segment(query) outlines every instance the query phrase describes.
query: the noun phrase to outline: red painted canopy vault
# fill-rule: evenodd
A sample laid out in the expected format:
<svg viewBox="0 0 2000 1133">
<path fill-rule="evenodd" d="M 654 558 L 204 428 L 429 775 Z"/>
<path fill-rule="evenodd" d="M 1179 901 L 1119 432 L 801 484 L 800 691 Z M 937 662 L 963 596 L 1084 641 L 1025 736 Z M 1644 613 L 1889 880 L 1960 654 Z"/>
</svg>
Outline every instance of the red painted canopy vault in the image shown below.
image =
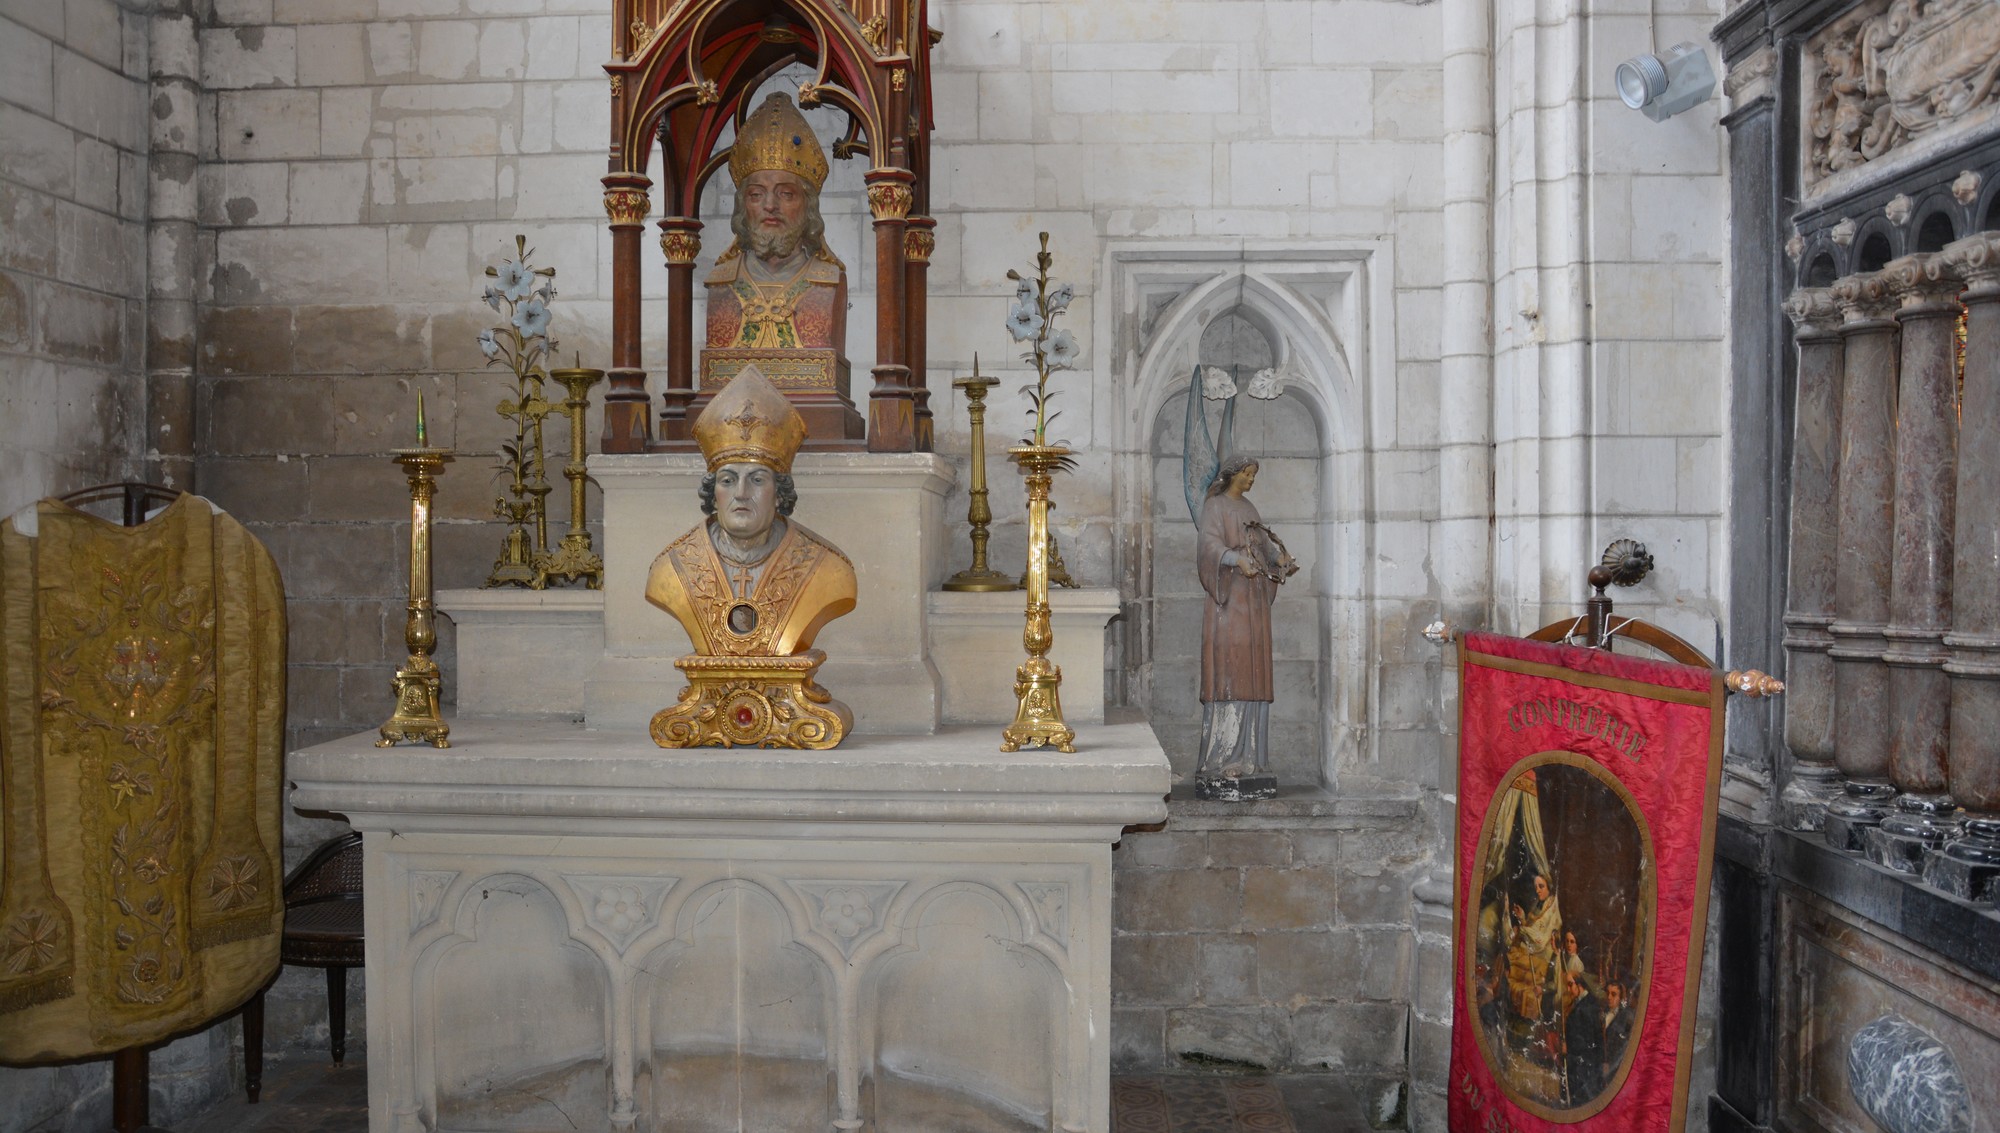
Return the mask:
<svg viewBox="0 0 2000 1133">
<path fill-rule="evenodd" d="M 602 444 L 607 453 L 686 447 L 691 440 L 689 408 L 693 399 L 693 268 L 700 246 L 699 199 L 707 180 L 728 161 L 729 148 L 718 142 L 753 109 L 748 100 L 774 73 L 800 62 L 816 72 L 796 93 L 801 106 L 836 106 L 848 115 L 848 127 L 832 146 L 834 157 L 867 156 L 867 192 L 875 231 L 877 348 L 868 408 L 867 447 L 873 451 L 929 450 L 931 433 L 924 368 L 926 273 L 935 222 L 929 215 L 930 51 L 940 34 L 928 27 L 926 0 L 614 0 L 609 169 L 603 185 L 613 238 L 613 354 Z M 656 187 L 646 171 L 656 141 L 662 157 L 660 240 L 669 270 L 667 379 L 657 434 L 652 424 L 641 353 L 639 240 Z"/>
</svg>

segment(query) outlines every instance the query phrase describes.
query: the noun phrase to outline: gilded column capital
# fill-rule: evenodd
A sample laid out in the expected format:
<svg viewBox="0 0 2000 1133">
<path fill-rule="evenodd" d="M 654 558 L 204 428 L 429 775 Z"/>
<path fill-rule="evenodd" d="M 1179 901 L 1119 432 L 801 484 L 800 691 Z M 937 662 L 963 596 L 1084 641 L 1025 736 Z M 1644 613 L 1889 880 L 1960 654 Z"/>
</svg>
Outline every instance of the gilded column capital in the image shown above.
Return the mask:
<svg viewBox="0 0 2000 1133">
<path fill-rule="evenodd" d="M 1917 253 L 1901 257 L 1884 266 L 1881 273 L 1891 294 L 1897 299 L 1902 310 L 1907 313 L 1939 313 L 1956 310 L 1963 283 L 1957 272 L 1942 253 Z"/>
<path fill-rule="evenodd" d="M 935 235 L 931 224 L 919 223 L 929 218 L 912 218 L 905 233 L 904 248 L 906 261 L 917 263 L 928 263 L 935 248 Z"/>
<path fill-rule="evenodd" d="M 1832 288 L 1801 287 L 1793 292 L 1783 304 L 1784 312 L 1794 325 L 1796 337 L 1801 339 L 1824 336 L 1837 331 L 1842 318 L 1842 311 Z"/>
<path fill-rule="evenodd" d="M 604 207 L 613 227 L 642 226 L 650 208 L 649 194 L 642 188 L 622 187 L 607 187 L 604 193 Z"/>
<path fill-rule="evenodd" d="M 669 265 L 693 264 L 701 249 L 700 222 L 686 218 L 669 218 L 658 222 L 661 230 L 660 245 L 666 261 Z"/>
<path fill-rule="evenodd" d="M 1988 299 L 2000 296 L 2000 231 L 1983 231 L 1948 244 L 1942 253 L 1967 283 L 1967 299 Z"/>
<path fill-rule="evenodd" d="M 1893 319 L 1899 301 L 1890 291 L 1887 281 L 1882 272 L 1869 272 L 1846 276 L 1835 282 L 1831 288 L 1846 324 L 1852 325 Z"/>
<path fill-rule="evenodd" d="M 913 204 L 913 192 L 909 185 L 893 181 L 882 181 L 867 185 L 867 193 L 872 215 L 876 221 L 905 219 Z"/>
</svg>

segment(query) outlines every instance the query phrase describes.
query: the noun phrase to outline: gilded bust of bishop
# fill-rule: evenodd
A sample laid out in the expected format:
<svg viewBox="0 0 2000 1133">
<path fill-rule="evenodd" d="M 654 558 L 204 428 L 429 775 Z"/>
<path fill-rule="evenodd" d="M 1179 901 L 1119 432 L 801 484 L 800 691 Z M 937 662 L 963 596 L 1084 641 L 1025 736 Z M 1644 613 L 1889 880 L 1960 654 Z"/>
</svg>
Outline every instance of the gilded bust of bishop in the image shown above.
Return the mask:
<svg viewBox="0 0 2000 1133">
<path fill-rule="evenodd" d="M 805 422 L 780 391 L 752 365 L 735 376 L 698 419 L 693 430 L 708 467 L 699 489 L 706 521 L 674 540 L 652 564 L 646 592 L 648 600 L 676 617 L 696 650 L 675 663 L 689 679 L 678 704 L 655 714 L 650 733 L 661 747 L 732 746 L 832 748 L 852 729 L 852 713 L 813 680 L 826 655 L 812 644 L 822 626 L 855 608 L 856 578 L 850 561 L 837 549 L 789 517 L 797 498 L 789 468 L 806 434 Z"/>
<path fill-rule="evenodd" d="M 729 168 L 738 193 L 730 225 L 735 238 L 708 277 L 707 343 L 710 348 L 786 349 L 830 348 L 844 357 L 846 290 L 844 265 L 826 246 L 818 196 L 829 173 L 828 162 L 806 120 L 786 94 L 773 92 L 746 120 L 730 152 Z"/>
</svg>

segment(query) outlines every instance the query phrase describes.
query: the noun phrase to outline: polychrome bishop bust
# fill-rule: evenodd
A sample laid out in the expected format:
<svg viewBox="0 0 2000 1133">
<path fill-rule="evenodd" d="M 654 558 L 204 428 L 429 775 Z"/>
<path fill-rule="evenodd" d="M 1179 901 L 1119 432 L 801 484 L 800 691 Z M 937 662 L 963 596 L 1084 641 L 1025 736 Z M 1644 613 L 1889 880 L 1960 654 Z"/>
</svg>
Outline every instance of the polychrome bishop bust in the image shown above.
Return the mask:
<svg viewBox="0 0 2000 1133">
<path fill-rule="evenodd" d="M 730 150 L 729 169 L 737 190 L 731 224 L 734 239 L 705 280 L 708 295 L 706 345 L 701 356 L 701 392 L 694 414 L 706 414 L 706 399 L 746 366 L 755 365 L 800 410 L 816 443 L 858 442 L 865 436 L 865 422 L 851 402 L 845 344 L 847 288 L 844 266 L 827 245 L 819 198 L 830 169 L 827 158 L 804 116 L 785 93 L 773 93 L 746 118 Z"/>
<path fill-rule="evenodd" d="M 856 607 L 856 579 L 851 563 L 839 550 L 790 518 L 798 496 L 789 469 L 806 435 L 806 424 L 784 395 L 753 365 L 738 373 L 699 416 L 693 431 L 708 466 L 699 490 L 706 521 L 671 542 L 650 568 L 646 597 L 680 621 L 695 650 L 675 663 L 690 680 L 678 704 L 655 714 L 650 733 L 661 747 L 732 746 L 832 748 L 852 729 L 852 713 L 813 680 L 826 655 L 812 644 L 821 627 Z"/>
<path fill-rule="evenodd" d="M 828 161 L 808 123 L 787 95 L 774 92 L 747 118 L 730 152 L 729 168 L 737 190 L 731 228 L 735 238 L 708 277 L 708 346 L 762 349 L 830 348 L 844 355 L 846 292 L 844 265 L 827 247 L 818 197 L 829 172 Z"/>
</svg>

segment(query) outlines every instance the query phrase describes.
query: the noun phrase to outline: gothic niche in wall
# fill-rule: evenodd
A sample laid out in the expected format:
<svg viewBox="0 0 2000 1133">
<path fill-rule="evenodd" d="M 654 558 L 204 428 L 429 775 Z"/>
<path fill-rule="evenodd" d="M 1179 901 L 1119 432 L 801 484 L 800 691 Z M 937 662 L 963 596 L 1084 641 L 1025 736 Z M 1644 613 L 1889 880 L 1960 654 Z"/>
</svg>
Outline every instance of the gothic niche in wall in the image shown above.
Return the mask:
<svg viewBox="0 0 2000 1133">
<path fill-rule="evenodd" d="M 1878 158 L 1968 116 L 1987 119 L 2000 94 L 2000 7 L 1987 0 L 1893 0 L 1889 3 L 1865 4 L 1820 32 L 1807 46 L 1802 67 L 1810 82 L 1806 110 L 1806 176 L 1809 186 Z"/>
<path fill-rule="evenodd" d="M 1314 552 L 1320 543 L 1326 440 L 1316 412 L 1291 382 L 1281 382 L 1276 397 L 1250 396 L 1250 382 L 1262 371 L 1286 372 L 1286 357 L 1250 309 L 1241 307 L 1216 317 L 1203 329 L 1197 354 L 1199 367 L 1226 373 L 1238 395 L 1207 400 L 1209 436 L 1216 436 L 1226 400 L 1235 404 L 1229 448 L 1221 456 L 1247 455 L 1259 460 L 1255 505 L 1299 561 L 1303 570 L 1281 587 L 1272 611 L 1274 699 L 1270 719 L 1270 767 L 1283 785 L 1309 785 L 1323 782 L 1324 721 L 1322 702 L 1328 679 L 1327 651 L 1321 628 L 1326 622 Z M 1202 720 L 1198 692 L 1205 597 L 1196 571 L 1196 532 L 1182 486 L 1182 457 L 1188 415 L 1186 391 L 1167 398 L 1153 420 L 1150 451 L 1153 469 L 1152 658 L 1148 715 L 1179 776 L 1192 774 Z"/>
</svg>

